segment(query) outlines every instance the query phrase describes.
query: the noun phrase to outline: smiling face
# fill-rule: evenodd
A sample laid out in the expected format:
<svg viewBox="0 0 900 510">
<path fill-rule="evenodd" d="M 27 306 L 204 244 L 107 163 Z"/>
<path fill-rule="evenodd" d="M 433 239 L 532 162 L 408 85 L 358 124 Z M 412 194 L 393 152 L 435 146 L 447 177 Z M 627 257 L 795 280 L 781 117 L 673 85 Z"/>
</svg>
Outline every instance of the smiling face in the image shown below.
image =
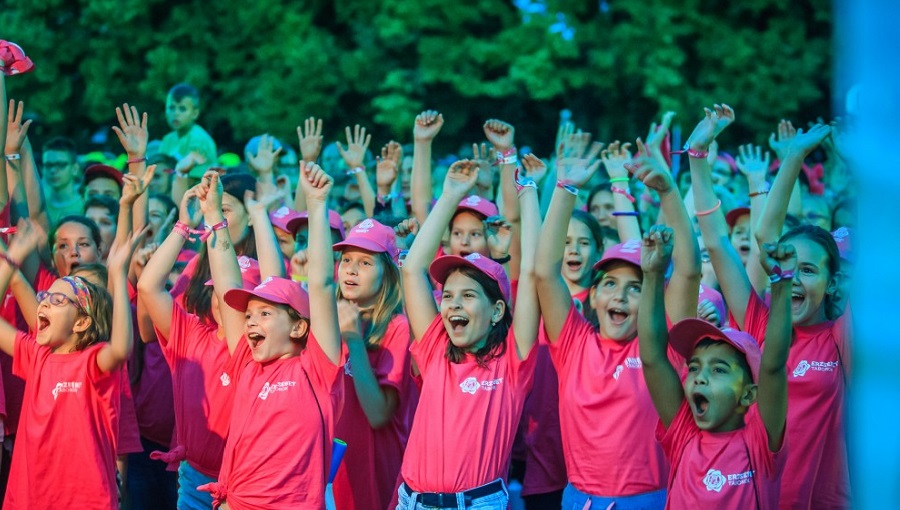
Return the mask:
<svg viewBox="0 0 900 510">
<path fill-rule="evenodd" d="M 453 345 L 471 352 L 475 352 L 486 344 L 488 335 L 494 322 L 498 321 L 503 317 L 506 304 L 502 301 L 492 301 L 487 295 L 483 287 L 475 280 L 458 271 L 453 271 L 444 282 L 440 304 L 440 312 L 443 324 Z"/>
<path fill-rule="evenodd" d="M 67 222 L 57 228 L 53 250 L 54 264 L 60 277 L 69 275 L 73 267 L 82 264 L 100 261 L 100 250 L 91 235 L 90 229 L 81 223 L 73 222 Z"/>
<path fill-rule="evenodd" d="M 285 306 L 276 304 L 257 298 L 253 298 L 249 301 L 245 316 L 245 329 L 244 333 L 250 346 L 253 359 L 257 362 L 264 363 L 278 359 L 282 359 L 298 355 L 302 350 L 299 340 L 303 338 L 308 328 L 308 323 L 304 320 L 296 321 L 292 320 Z"/>
<path fill-rule="evenodd" d="M 485 230 L 483 220 L 480 216 L 468 211 L 464 211 L 457 214 L 453 219 L 451 223 L 450 234 L 450 254 L 455 255 L 464 256 L 473 253 L 478 253 L 483 256 L 489 256 L 489 250 L 485 235 Z"/>
<path fill-rule="evenodd" d="M 562 268 L 562 275 L 568 282 L 584 288 L 589 287 L 592 274 L 592 267 L 599 259 L 600 254 L 593 236 L 590 230 L 583 222 L 573 219 L 569 223 L 567 233 Z"/>
<path fill-rule="evenodd" d="M 642 274 L 639 268 L 629 263 L 616 261 L 608 264 L 604 273 L 599 283 L 591 289 L 591 302 L 598 317 L 600 329 L 600 335 L 605 338 L 617 341 L 628 341 L 636 337 L 637 331 L 637 318 L 642 282 Z"/>
<path fill-rule="evenodd" d="M 376 303 L 383 281 L 384 269 L 380 258 L 374 253 L 357 248 L 349 247 L 342 250 L 338 273 L 341 296 L 354 303 L 361 308 L 369 308 Z"/>
<path fill-rule="evenodd" d="M 732 245 L 740 256 L 742 263 L 746 265 L 750 250 L 750 214 L 739 216 L 730 234 L 730 240 Z"/>
<path fill-rule="evenodd" d="M 792 285 L 792 293 L 791 306 L 793 324 L 802 326 L 818 324 L 827 320 L 826 307 L 826 297 L 837 290 L 837 279 L 829 271 L 827 250 L 818 243 L 804 236 L 799 236 L 788 240 L 796 249 L 798 265 Z"/>
<path fill-rule="evenodd" d="M 744 415 L 747 409 L 756 399 L 756 386 L 752 381 L 746 362 L 741 363 L 742 354 L 725 342 L 704 340 L 696 346 L 688 363 L 688 373 L 683 385 L 685 397 L 692 412 L 695 423 L 702 430 L 713 432 L 723 432 L 736 430 L 744 426 Z"/>
<path fill-rule="evenodd" d="M 91 320 L 84 315 L 78 305 L 75 293 L 70 285 L 59 278 L 51 286 L 47 292 L 51 294 L 60 294 L 66 297 L 60 300 L 60 304 L 54 304 L 50 302 L 59 298 L 48 297 L 39 302 L 37 312 L 37 323 L 36 342 L 40 345 L 47 346 L 54 350 L 60 350 L 65 353 L 73 350 L 78 338 L 78 333 L 84 331 Z"/>
</svg>

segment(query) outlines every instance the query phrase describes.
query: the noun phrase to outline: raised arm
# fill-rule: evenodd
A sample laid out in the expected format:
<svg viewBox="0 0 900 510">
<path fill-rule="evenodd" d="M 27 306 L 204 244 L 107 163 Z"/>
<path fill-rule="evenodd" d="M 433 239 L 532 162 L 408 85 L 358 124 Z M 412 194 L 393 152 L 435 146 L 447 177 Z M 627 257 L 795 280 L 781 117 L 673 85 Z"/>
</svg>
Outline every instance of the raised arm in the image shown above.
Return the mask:
<svg viewBox="0 0 900 510">
<path fill-rule="evenodd" d="M 369 179 L 364 165 L 366 151 L 371 141 L 371 135 L 366 133 L 366 128 L 356 124 L 352 133 L 349 126 L 345 128 L 347 139 L 347 148 L 345 149 L 339 142 L 335 142 L 339 152 L 347 167 L 347 172 L 353 175 L 359 188 L 361 200 L 367 217 L 373 217 L 376 199 L 375 192 Z"/>
<path fill-rule="evenodd" d="M 275 164 L 283 149 L 282 147 L 274 148 L 275 138 L 267 134 L 261 136 L 257 145 L 257 150 L 256 154 L 245 153 L 245 158 L 251 168 L 256 171 L 257 176 L 256 191 L 261 195 L 273 194 L 278 192 L 274 171 Z"/>
<path fill-rule="evenodd" d="M 461 160 L 454 163 L 449 169 L 444 182 L 443 192 L 419 231 L 401 268 L 404 298 L 411 330 L 416 341 L 420 340 L 438 313 L 428 272 L 428 268 L 440 244 L 441 239 L 459 203 L 474 186 L 478 176 L 478 168 L 475 162 L 468 160 Z"/>
<path fill-rule="evenodd" d="M 38 243 L 38 238 L 42 235 L 42 231 L 33 227 L 30 221 L 22 220 L 17 227 L 17 232 L 13 237 L 9 249 L 0 239 L 0 248 L 3 254 L 0 258 L 0 295 L 5 295 L 12 279 L 15 274 L 19 273 L 19 278 L 23 281 L 23 285 L 28 285 L 27 281 L 23 278 L 18 270 L 19 262 L 25 258 L 27 254 L 34 251 Z M 13 355 L 15 338 L 18 331 L 16 327 L 0 317 L 0 350 L 11 356 Z M 22 312 L 30 325 L 36 321 L 36 307 L 33 302 L 29 306 L 22 307 Z M 36 302 L 32 289 L 31 299 Z"/>
<path fill-rule="evenodd" d="M 665 274 L 673 251 L 674 231 L 662 225 L 655 225 L 644 235 L 641 256 L 641 265 L 643 273 L 643 283 L 638 315 L 638 336 L 642 371 L 652 400 L 663 425 L 668 428 L 678 411 L 684 398 L 684 392 L 678 374 L 668 358 L 668 332 L 665 314 L 664 293 Z"/>
<path fill-rule="evenodd" d="M 147 172 L 146 157 L 146 149 L 149 136 L 147 124 L 147 112 L 140 116 L 138 111 L 134 106 L 130 106 L 126 103 L 121 108 L 117 107 L 116 112 L 119 125 L 112 128 L 126 152 L 128 168 L 128 174 L 143 180 Z M 134 230 L 139 232 L 147 224 L 148 216 L 148 196 L 142 192 L 131 206 L 132 221 Z"/>
<path fill-rule="evenodd" d="M 777 126 L 777 136 L 774 132 L 770 134 L 769 143 L 770 148 L 776 153 L 776 157 L 782 165 L 785 160 L 789 149 L 798 133 L 797 129 L 793 125 L 789 120 L 782 119 Z M 797 217 L 801 217 L 803 212 L 802 203 L 802 196 L 799 181 L 795 181 L 791 190 L 790 199 L 788 206 L 788 212 Z"/>
<path fill-rule="evenodd" d="M 207 171 L 197 189 L 197 193 L 208 236 L 206 240 L 211 274 L 215 293 L 220 305 L 221 327 L 225 332 L 230 354 L 234 352 L 243 335 L 245 319 L 244 313 L 224 304 L 224 296 L 227 291 L 235 288 L 242 289 L 242 278 L 236 255 L 222 209 L 222 197 L 223 191 L 218 172 Z"/>
<path fill-rule="evenodd" d="M 752 289 L 740 256 L 730 243 L 728 228 L 721 208 L 721 201 L 716 197 L 712 183 L 710 165 L 706 156 L 710 146 L 718 134 L 734 121 L 734 111 L 726 105 L 715 105 L 713 109 L 705 108 L 705 116 L 696 126 L 687 143 L 696 215 L 701 232 L 724 297 L 729 309 L 739 324 L 743 324 L 746 308 Z"/>
<path fill-rule="evenodd" d="M 336 289 L 330 229 L 327 214 L 327 205 L 328 195 L 333 185 L 333 178 L 317 165 L 301 163 L 300 168 L 302 189 L 305 195 L 309 214 L 309 244 L 307 250 L 309 275 L 308 284 L 310 307 L 313 317 L 310 322 L 311 331 L 324 352 L 333 363 L 338 364 L 341 358 L 341 335 L 335 299 Z"/>
<path fill-rule="evenodd" d="M 283 197 L 278 193 L 271 193 L 261 196 L 258 201 L 253 197 L 253 193 L 248 191 L 244 201 L 253 228 L 260 271 L 260 279 L 264 280 L 271 276 L 285 278 L 285 268 L 284 257 L 280 249 L 268 212 L 269 208 Z"/>
<path fill-rule="evenodd" d="M 302 161 L 308 164 L 312 163 L 316 163 L 321 152 L 323 144 L 322 127 L 322 119 L 317 119 L 313 117 L 309 117 L 304 122 L 304 127 L 297 126 L 297 132 Z M 301 185 L 299 178 L 294 197 L 294 209 L 297 211 L 307 211 L 306 202 Z"/>
<path fill-rule="evenodd" d="M 544 327 L 551 342 L 555 342 L 561 332 L 572 305 L 572 297 L 563 279 L 561 270 L 566 242 L 568 227 L 579 189 L 587 183 L 599 167 L 600 162 L 597 158 L 603 145 L 599 143 L 590 143 L 591 137 L 589 133 L 569 134 L 558 149 L 557 170 L 557 186 L 554 190 L 541 232 L 535 259 L 535 274 L 537 291 L 544 322 Z"/>
<path fill-rule="evenodd" d="M 538 333 L 540 314 L 540 304 L 538 300 L 535 279 L 535 250 L 539 243 L 539 239 L 541 223 L 537 187 L 532 179 L 514 184 L 519 188 L 517 193 L 521 212 L 521 220 L 520 224 L 521 232 L 521 259 L 513 318 L 513 323 L 519 359 L 525 359 L 535 345 Z"/>
<path fill-rule="evenodd" d="M 782 444 L 786 422 L 788 399 L 786 366 L 792 338 L 791 303 L 792 284 L 797 266 L 797 258 L 794 246 L 787 244 L 767 244 L 760 244 L 761 257 L 760 262 L 771 282 L 771 293 L 770 312 L 760 366 L 758 386 L 758 404 L 760 416 L 767 431 L 770 451 L 779 451 Z"/>
<path fill-rule="evenodd" d="M 134 227 L 135 221 L 132 212 L 136 208 L 141 209 L 136 204 L 143 199 L 144 205 L 143 209 L 146 213 L 146 191 L 155 173 L 156 165 L 151 165 L 143 174 L 141 177 L 130 173 L 123 176 L 123 181 L 122 194 L 119 201 L 120 205 L 119 213 L 117 223 L 117 232 L 122 231 L 130 232 L 137 231 Z M 146 220 L 141 229 L 147 225 Z"/>
<path fill-rule="evenodd" d="M 754 231 L 764 208 L 769 187 L 766 177 L 770 162 L 770 154 L 767 150 L 763 158 L 762 147 L 747 144 L 739 147 L 739 154 L 736 160 L 738 169 L 746 178 L 748 182 L 748 196 L 750 204 L 750 239 L 754 239 Z M 766 276 L 759 262 L 760 255 L 758 243 L 751 242 L 749 255 L 745 266 L 749 280 L 754 290 L 760 295 L 764 293 L 767 287 L 767 281 Z"/>
<path fill-rule="evenodd" d="M 616 212 L 623 212 L 628 214 L 617 215 L 615 219 L 620 241 L 624 242 L 641 238 L 639 221 L 637 216 L 630 214 L 638 210 L 629 186 L 629 175 L 625 165 L 631 162 L 632 156 L 629 150 L 631 143 L 621 144 L 617 139 L 601 152 L 601 159 L 610 179 L 610 190 L 613 196 L 614 207 Z"/>
<path fill-rule="evenodd" d="M 510 279 L 515 280 L 519 279 L 522 250 L 520 242 L 521 214 L 515 181 L 518 159 L 517 150 L 514 144 L 515 129 L 511 124 L 495 119 L 490 119 L 483 126 L 484 133 L 491 144 L 496 155 L 496 159 L 490 163 L 499 165 L 500 177 L 499 204 L 502 208 L 500 210 L 504 218 L 511 226 L 511 238 L 508 251 L 510 259 L 507 266 Z"/>
<path fill-rule="evenodd" d="M 380 156 L 376 156 L 376 181 L 377 201 L 383 205 L 390 206 L 391 214 L 401 217 L 406 217 L 406 210 L 401 190 L 399 174 L 402 157 L 402 147 L 396 141 L 391 141 L 382 147 Z"/>
<path fill-rule="evenodd" d="M 444 121 L 441 114 L 432 110 L 426 110 L 416 117 L 413 133 L 414 137 L 413 166 L 411 178 L 411 187 L 412 213 L 420 225 L 424 224 L 431 208 L 431 201 L 433 196 L 432 185 L 432 142 L 435 136 L 439 133 Z"/>
</svg>

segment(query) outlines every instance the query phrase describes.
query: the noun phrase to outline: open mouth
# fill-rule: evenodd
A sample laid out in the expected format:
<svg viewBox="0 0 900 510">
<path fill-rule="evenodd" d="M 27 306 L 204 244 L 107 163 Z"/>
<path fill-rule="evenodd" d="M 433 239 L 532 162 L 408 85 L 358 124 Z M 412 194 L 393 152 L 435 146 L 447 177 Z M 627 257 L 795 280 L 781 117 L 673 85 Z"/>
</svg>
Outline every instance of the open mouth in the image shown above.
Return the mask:
<svg viewBox="0 0 900 510">
<path fill-rule="evenodd" d="M 629 315 L 627 312 L 619 308 L 611 308 L 607 312 L 611 322 L 616 325 L 621 325 L 628 319 Z"/>
<path fill-rule="evenodd" d="M 805 299 L 804 293 L 794 290 L 791 295 L 791 305 L 795 308 L 801 305 Z"/>
<path fill-rule="evenodd" d="M 38 332 L 41 332 L 45 330 L 49 327 L 50 323 L 49 319 L 42 313 L 39 313 L 37 319 L 37 324 Z"/>
<path fill-rule="evenodd" d="M 265 337 L 257 333 L 251 333 L 246 336 L 250 344 L 251 349 L 256 349 L 265 341 Z"/>
<path fill-rule="evenodd" d="M 709 400 L 704 396 L 700 394 L 694 394 L 691 398 L 691 403 L 695 416 L 700 417 L 704 416 L 708 409 L 709 405 Z"/>
<path fill-rule="evenodd" d="M 566 265 L 572 272 L 580 270 L 583 266 L 583 263 L 579 261 L 568 261 L 567 260 Z"/>
<path fill-rule="evenodd" d="M 459 252 L 459 256 L 461 257 L 465 257 L 471 254 L 472 253 L 471 251 L 463 250 Z"/>
<path fill-rule="evenodd" d="M 462 332 L 469 323 L 469 319 L 464 317 L 455 315 L 448 318 L 450 324 L 453 332 L 458 333 Z"/>
<path fill-rule="evenodd" d="M 739 252 L 743 255 L 749 255 L 750 251 L 750 247 L 749 244 L 741 244 L 739 247 Z"/>
</svg>

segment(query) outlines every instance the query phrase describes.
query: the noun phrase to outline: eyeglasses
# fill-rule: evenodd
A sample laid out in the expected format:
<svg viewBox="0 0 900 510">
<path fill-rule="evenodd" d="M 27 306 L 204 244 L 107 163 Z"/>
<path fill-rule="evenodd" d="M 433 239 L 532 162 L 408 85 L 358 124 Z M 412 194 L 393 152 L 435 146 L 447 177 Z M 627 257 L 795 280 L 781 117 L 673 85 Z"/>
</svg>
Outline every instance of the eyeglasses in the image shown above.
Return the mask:
<svg viewBox="0 0 900 510">
<path fill-rule="evenodd" d="M 62 293 L 56 292 L 41 291 L 36 294 L 38 302 L 42 302 L 47 299 L 53 306 L 63 306 L 70 303 L 80 310 L 82 310 L 82 308 L 76 300 Z"/>
</svg>

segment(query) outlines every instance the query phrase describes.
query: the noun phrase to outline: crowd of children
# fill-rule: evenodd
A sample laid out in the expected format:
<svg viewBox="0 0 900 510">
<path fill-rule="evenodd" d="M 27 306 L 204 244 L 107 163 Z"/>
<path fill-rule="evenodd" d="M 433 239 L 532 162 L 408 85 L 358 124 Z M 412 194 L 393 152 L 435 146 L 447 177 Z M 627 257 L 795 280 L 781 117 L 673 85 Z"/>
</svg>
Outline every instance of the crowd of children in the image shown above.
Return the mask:
<svg viewBox="0 0 900 510">
<path fill-rule="evenodd" d="M 374 160 L 366 127 L 346 127 L 346 143 L 324 144 L 322 120 L 309 117 L 297 128 L 299 152 L 266 134 L 248 142 L 242 163 L 219 159 L 214 141 L 198 123 L 201 94 L 189 84 L 176 84 L 165 99 L 169 133 L 155 143 L 156 121 L 127 103 L 115 109 L 123 168 L 101 163 L 82 165 L 73 141 L 57 137 L 33 148 L 23 101 L 7 100 L 6 79 L 35 67 L 19 46 L 0 40 L 0 132 L 7 171 L 0 180 L 0 289 L 6 295 L 0 313 L 0 401 L 3 509 L 176 509 L 507 509 L 511 483 L 528 510 L 707 508 L 844 509 L 852 505 L 844 418 L 851 359 L 851 314 L 846 292 L 852 266 L 849 162 L 837 125 L 811 124 L 806 132 L 783 120 L 768 142 L 777 159 L 753 144 L 740 147 L 736 159 L 719 149 L 716 139 L 737 117 L 727 104 L 705 108 L 681 152 L 669 150 L 670 112 L 633 143 L 600 143 L 568 122 L 559 127 L 550 157 L 518 153 L 513 125 L 488 119 L 470 155 L 441 168 L 433 163 L 432 142 L 444 126 L 443 115 L 431 109 L 410 120 L 414 144 L 386 143 Z M 683 170 L 672 164 L 674 152 L 688 161 Z"/>
</svg>

